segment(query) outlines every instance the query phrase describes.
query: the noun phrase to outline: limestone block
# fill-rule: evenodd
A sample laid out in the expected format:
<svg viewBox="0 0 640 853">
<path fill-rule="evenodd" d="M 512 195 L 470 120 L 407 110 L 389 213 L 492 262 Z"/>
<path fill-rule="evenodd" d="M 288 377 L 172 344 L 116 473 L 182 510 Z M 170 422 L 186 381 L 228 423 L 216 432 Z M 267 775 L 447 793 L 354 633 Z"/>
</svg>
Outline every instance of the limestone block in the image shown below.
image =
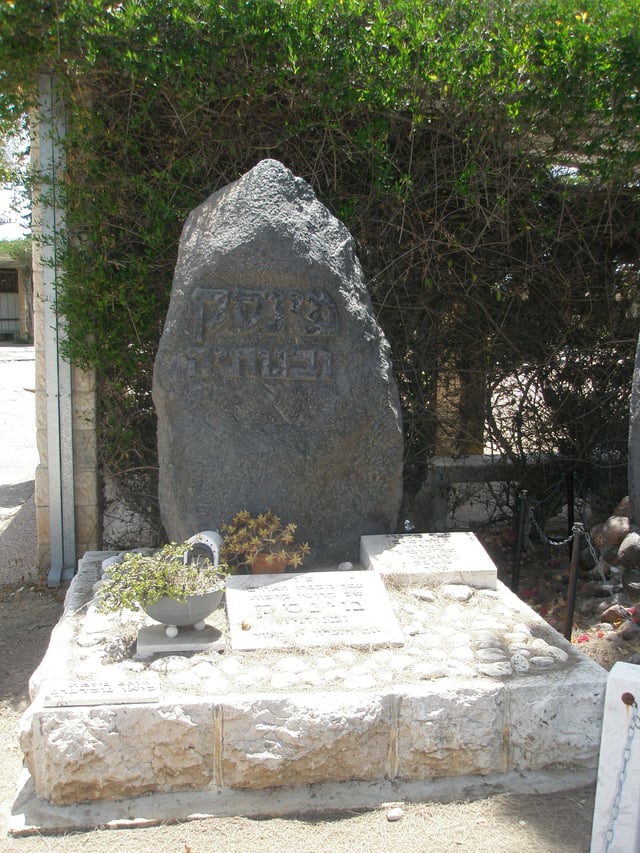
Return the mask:
<svg viewBox="0 0 640 853">
<path fill-rule="evenodd" d="M 502 772 L 506 769 L 503 745 L 505 719 L 503 687 L 492 683 L 463 686 L 458 682 L 452 682 L 448 688 L 440 679 L 435 686 L 429 685 L 403 696 L 399 714 L 397 742 L 397 777 L 404 780 L 417 780 L 465 775 L 484 775 L 495 772 Z"/>
<path fill-rule="evenodd" d="M 74 471 L 75 503 L 76 507 L 95 506 L 97 502 L 97 476 L 95 470 L 81 470 Z"/>
<path fill-rule="evenodd" d="M 91 428 L 82 428 L 78 426 L 74 428 L 73 443 L 74 441 L 74 448 L 75 470 L 84 469 L 95 470 L 96 466 L 97 444 L 97 435 L 95 429 Z"/>
<path fill-rule="evenodd" d="M 173 791 L 203 788 L 211 782 L 213 771 L 213 714 L 209 704 L 181 704 L 40 708 L 24 716 L 19 738 L 26 762 L 33 778 L 36 794 L 57 805 L 142 795 L 151 792 Z"/>
<path fill-rule="evenodd" d="M 222 775 L 225 786 L 259 789 L 274 786 L 288 786 L 325 781 L 373 780 L 385 777 L 390 735 L 391 704 L 380 695 L 330 693 L 326 694 L 258 697 L 223 702 L 224 743 L 222 757 Z"/>
<path fill-rule="evenodd" d="M 95 428 L 96 424 L 96 408 L 95 393 L 91 391 L 80 391 L 73 394 L 73 418 L 74 424 L 84 428 Z"/>
<path fill-rule="evenodd" d="M 516 771 L 550 769 L 562 767 L 589 768 L 597 767 L 606 680 L 606 671 L 587 660 L 578 671 L 549 673 L 543 689 L 539 681 L 522 681 L 510 687 L 509 715 L 511 766 Z"/>
<path fill-rule="evenodd" d="M 82 507 L 76 514 L 76 540 L 79 551 L 85 551 L 97 547 L 100 521 L 100 513 L 98 505 Z"/>
</svg>

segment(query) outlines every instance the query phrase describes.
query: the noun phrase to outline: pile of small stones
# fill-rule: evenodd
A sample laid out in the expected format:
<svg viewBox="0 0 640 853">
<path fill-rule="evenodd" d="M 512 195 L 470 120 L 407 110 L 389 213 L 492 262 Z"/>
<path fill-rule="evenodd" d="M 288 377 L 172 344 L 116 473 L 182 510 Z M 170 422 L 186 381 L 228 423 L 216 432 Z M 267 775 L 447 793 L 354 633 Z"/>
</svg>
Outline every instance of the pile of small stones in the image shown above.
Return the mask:
<svg viewBox="0 0 640 853">
<path fill-rule="evenodd" d="M 518 613 L 501 603 L 498 593 L 490 590 L 477 590 L 463 584 L 447 584 L 435 589 L 407 588 L 392 595 L 394 608 L 405 637 L 405 646 L 370 649 L 346 648 L 312 648 L 255 652 L 202 652 L 189 655 L 171 654 L 150 659 L 114 654 L 118 644 L 117 635 L 124 630 L 128 634 L 122 649 L 130 648 L 131 625 L 115 625 L 121 617 L 105 616 L 89 608 L 77 639 L 76 653 L 80 657 L 75 670 L 84 677 L 98 677 L 105 667 L 132 674 L 150 669 L 166 676 L 169 686 L 187 691 L 227 692 L 236 690 L 279 691 L 298 689 L 368 690 L 384 685 L 414 683 L 447 677 L 507 679 L 520 676 L 542 674 L 568 663 L 569 652 L 536 634 L 533 629 Z"/>
</svg>

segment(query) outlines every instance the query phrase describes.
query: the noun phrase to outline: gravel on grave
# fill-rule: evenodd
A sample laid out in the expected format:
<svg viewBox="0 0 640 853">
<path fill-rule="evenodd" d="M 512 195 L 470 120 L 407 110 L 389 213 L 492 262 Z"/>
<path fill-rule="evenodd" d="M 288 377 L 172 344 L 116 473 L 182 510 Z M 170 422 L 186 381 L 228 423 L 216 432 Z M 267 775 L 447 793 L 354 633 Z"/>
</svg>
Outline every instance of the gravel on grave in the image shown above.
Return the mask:
<svg viewBox="0 0 640 853">
<path fill-rule="evenodd" d="M 395 613 L 405 638 L 405 645 L 369 648 L 323 647 L 234 652 L 231 648 L 224 604 L 206 622 L 226 635 L 226 651 L 157 655 L 143 660 L 136 656 L 135 642 L 139 626 L 152 622 L 141 613 L 99 614 L 92 589 L 85 581 L 84 606 L 67 606 L 64 650 L 54 669 L 63 678 L 65 669 L 77 679 L 134 678 L 150 670 L 159 673 L 167 689 L 191 693 L 304 690 L 367 690 L 386 686 L 424 683 L 442 678 L 496 678 L 504 681 L 524 676 L 546 675 L 570 667 L 580 654 L 546 622 L 499 582 L 497 591 L 476 589 L 460 584 L 446 584 L 438 588 L 398 587 L 389 590 Z"/>
</svg>

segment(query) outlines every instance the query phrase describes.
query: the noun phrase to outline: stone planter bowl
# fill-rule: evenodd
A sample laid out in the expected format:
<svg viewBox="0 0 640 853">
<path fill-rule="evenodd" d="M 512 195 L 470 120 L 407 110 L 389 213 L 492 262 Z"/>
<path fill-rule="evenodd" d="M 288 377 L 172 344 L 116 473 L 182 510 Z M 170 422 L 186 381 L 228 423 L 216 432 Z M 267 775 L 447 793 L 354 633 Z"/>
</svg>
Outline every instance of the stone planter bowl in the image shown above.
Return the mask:
<svg viewBox="0 0 640 853">
<path fill-rule="evenodd" d="M 180 601 L 167 597 L 162 598 L 152 604 L 142 604 L 144 611 L 153 619 L 167 626 L 167 636 L 176 635 L 178 630 L 169 632 L 168 629 L 193 625 L 198 630 L 202 630 L 204 626 L 204 620 L 220 605 L 224 591 L 224 584 L 219 587 L 207 593 L 191 596 L 184 601 Z"/>
</svg>

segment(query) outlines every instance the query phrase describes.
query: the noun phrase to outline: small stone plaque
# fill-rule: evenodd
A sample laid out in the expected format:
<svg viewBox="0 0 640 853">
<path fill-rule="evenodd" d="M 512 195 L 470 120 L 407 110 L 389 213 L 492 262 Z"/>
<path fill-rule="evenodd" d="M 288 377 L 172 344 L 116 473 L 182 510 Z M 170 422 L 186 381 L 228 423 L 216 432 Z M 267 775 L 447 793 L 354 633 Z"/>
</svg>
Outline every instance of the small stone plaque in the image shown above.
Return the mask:
<svg viewBox="0 0 640 853">
<path fill-rule="evenodd" d="M 455 582 L 482 589 L 496 589 L 497 571 L 495 565 L 473 533 L 467 532 L 439 533 L 429 533 L 361 536 L 360 561 L 362 566 L 386 576 L 390 576 L 406 582 L 436 585 Z"/>
<path fill-rule="evenodd" d="M 330 571 L 273 575 L 233 576 L 227 579 L 226 600 L 233 650 L 244 650 L 345 645 L 363 647 L 404 644 L 404 638 L 394 613 L 390 599 L 380 576 L 367 572 Z"/>
<path fill-rule="evenodd" d="M 45 682 L 43 686 L 44 696 L 43 703 L 45 707 L 52 707 L 154 703 L 160 701 L 160 685 L 159 676 L 154 672 L 141 677 L 123 680 L 88 680 Z"/>
</svg>

